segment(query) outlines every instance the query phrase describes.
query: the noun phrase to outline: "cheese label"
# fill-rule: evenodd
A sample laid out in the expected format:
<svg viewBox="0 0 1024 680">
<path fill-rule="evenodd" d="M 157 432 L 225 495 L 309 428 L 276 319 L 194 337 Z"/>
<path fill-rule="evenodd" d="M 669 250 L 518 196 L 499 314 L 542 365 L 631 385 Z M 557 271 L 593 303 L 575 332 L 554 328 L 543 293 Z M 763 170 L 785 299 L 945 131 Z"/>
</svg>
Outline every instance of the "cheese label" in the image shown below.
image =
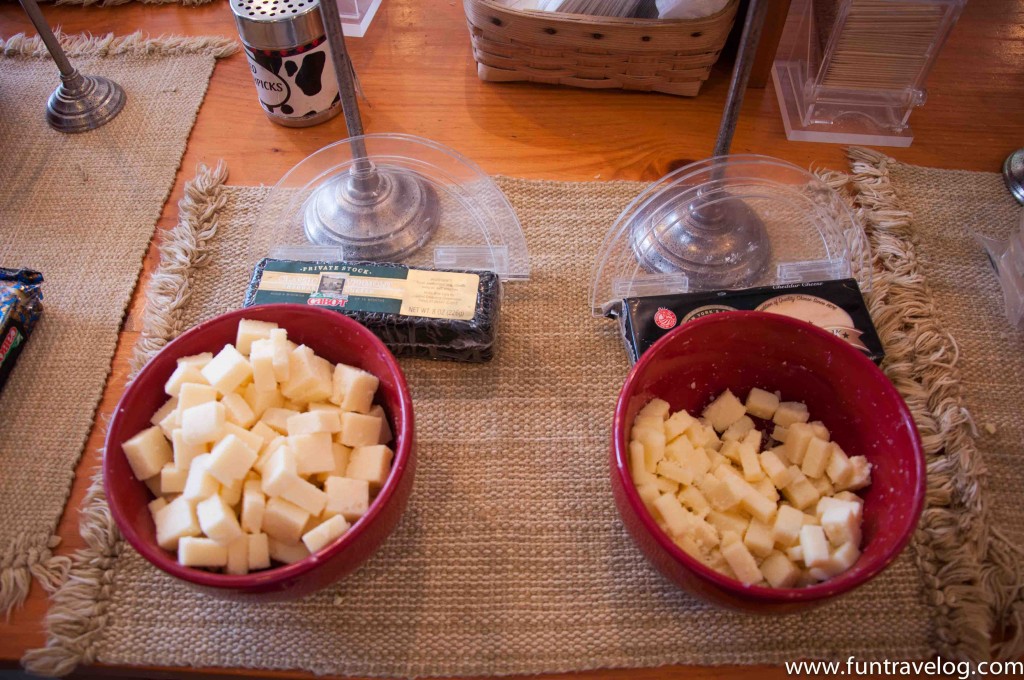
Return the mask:
<svg viewBox="0 0 1024 680">
<path fill-rule="evenodd" d="M 252 304 L 296 303 L 358 311 L 391 313 L 418 317 L 459 320 L 470 320 L 474 317 L 480 278 L 478 274 L 463 272 L 447 272 L 390 266 L 380 267 L 370 264 L 315 263 L 298 261 L 269 260 L 254 294 Z"/>
</svg>

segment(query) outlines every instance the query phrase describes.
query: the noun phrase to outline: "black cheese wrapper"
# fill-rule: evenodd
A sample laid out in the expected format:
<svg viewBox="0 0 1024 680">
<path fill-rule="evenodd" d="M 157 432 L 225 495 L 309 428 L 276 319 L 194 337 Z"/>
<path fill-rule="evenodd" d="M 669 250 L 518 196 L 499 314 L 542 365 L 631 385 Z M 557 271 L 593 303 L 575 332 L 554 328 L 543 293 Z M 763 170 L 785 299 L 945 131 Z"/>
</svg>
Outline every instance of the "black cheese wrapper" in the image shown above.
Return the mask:
<svg viewBox="0 0 1024 680">
<path fill-rule="evenodd" d="M 807 321 L 828 331 L 856 347 L 877 364 L 884 358 L 884 351 L 865 304 L 857 282 L 853 279 L 838 280 L 762 287 L 738 290 L 701 292 L 627 298 L 623 302 L 619 318 L 620 328 L 630 362 L 634 363 L 646 350 L 671 329 L 694 319 L 720 312 L 739 310 L 774 312 Z"/>
<path fill-rule="evenodd" d="M 33 270 L 0 268 L 0 390 L 2 390 L 16 362 L 42 311 L 42 293 L 40 285 L 43 280 L 42 274 Z"/>
<path fill-rule="evenodd" d="M 501 281 L 495 273 L 483 271 L 466 272 L 372 262 L 326 262 L 294 261 L 265 258 L 255 266 L 245 297 L 244 306 L 285 302 L 329 307 L 360 322 L 379 337 L 396 356 L 467 362 L 486 362 L 493 358 L 501 301 Z M 398 310 L 401 301 L 351 293 L 357 281 L 370 279 L 385 282 L 389 279 L 404 279 L 411 270 L 415 273 L 432 272 L 479 276 L 471 319 L 437 318 L 402 313 Z M 298 284 L 295 290 L 279 290 L 289 287 L 264 285 L 264 276 L 291 277 L 294 282 L 316 276 L 320 277 L 314 293 Z"/>
</svg>

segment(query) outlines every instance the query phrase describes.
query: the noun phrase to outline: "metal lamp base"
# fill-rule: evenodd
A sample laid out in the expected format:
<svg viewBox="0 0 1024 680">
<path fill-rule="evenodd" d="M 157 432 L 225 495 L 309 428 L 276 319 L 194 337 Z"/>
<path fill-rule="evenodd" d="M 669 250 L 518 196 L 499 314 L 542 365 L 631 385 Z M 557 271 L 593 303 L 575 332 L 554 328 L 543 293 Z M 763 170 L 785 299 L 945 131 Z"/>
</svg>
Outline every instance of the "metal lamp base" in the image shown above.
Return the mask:
<svg viewBox="0 0 1024 680">
<path fill-rule="evenodd" d="M 1003 165 L 1003 172 L 1004 180 L 1009 191 L 1020 204 L 1024 205 L 1024 149 L 1020 149 L 1008 156 Z"/>
<path fill-rule="evenodd" d="M 436 192 L 424 179 L 410 172 L 377 167 L 359 172 L 354 167 L 348 172 L 328 180 L 313 192 L 304 207 L 304 226 L 307 239 L 318 245 L 342 246 L 345 260 L 396 261 L 418 250 L 431 238 L 438 226 L 440 207 Z"/>
<path fill-rule="evenodd" d="M 703 201 L 699 198 L 667 211 L 656 208 L 635 216 L 629 237 L 631 246 L 641 266 L 649 272 L 666 274 L 683 273 L 688 277 L 690 290 L 726 289 L 746 286 L 756 281 L 764 270 L 770 258 L 771 248 L 763 222 L 742 200 L 731 198 L 717 198 L 713 201 Z"/>
<path fill-rule="evenodd" d="M 126 103 L 126 94 L 118 84 L 106 78 L 98 76 L 83 76 L 76 70 L 69 76 L 61 75 L 61 84 L 48 100 L 46 114 L 47 123 L 53 128 L 61 132 L 76 133 L 95 129 L 105 124 L 118 115 Z"/>
</svg>

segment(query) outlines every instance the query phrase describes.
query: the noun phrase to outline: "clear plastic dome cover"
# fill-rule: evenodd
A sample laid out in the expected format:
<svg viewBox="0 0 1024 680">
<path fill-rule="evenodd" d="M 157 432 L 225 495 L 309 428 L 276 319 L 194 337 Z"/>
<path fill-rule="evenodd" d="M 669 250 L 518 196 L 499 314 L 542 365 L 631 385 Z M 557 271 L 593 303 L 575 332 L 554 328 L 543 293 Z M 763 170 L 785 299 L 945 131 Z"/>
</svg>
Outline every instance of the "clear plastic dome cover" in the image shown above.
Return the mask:
<svg viewBox="0 0 1024 680">
<path fill-rule="evenodd" d="M 523 280 L 529 278 L 529 258 L 521 226 L 510 204 L 495 183 L 473 163 L 448 147 L 426 139 L 400 134 L 372 134 L 340 141 L 323 148 L 303 160 L 285 175 L 271 191 L 257 220 L 249 251 L 251 266 L 266 257 L 302 260 L 339 261 L 368 258 L 354 257 L 339 245 L 314 244 L 307 235 L 306 214 L 319 189 L 347 175 L 360 160 L 353 152 L 353 140 L 363 140 L 368 158 L 376 168 L 393 179 L 412 178 L 436 201 L 433 223 L 424 233 L 426 239 L 391 261 L 411 266 L 493 271 L 504 280 Z"/>
<path fill-rule="evenodd" d="M 850 278 L 856 278 L 862 290 L 870 290 L 870 254 L 867 239 L 844 199 L 820 178 L 788 162 L 760 155 L 732 155 L 707 159 L 676 170 L 650 185 L 622 212 L 603 242 L 596 263 L 590 302 L 594 315 L 605 316 L 619 300 L 629 297 Z M 671 270 L 663 256 L 668 238 L 675 239 L 674 249 L 690 262 L 727 266 L 730 258 L 750 256 L 751 266 L 741 275 L 711 276 L 698 266 L 688 272 Z M 711 213 L 725 216 L 717 246 L 726 245 L 724 256 L 696 238 L 679 245 L 678 230 L 682 222 Z M 729 222 L 738 215 L 762 232 L 759 239 L 741 232 L 740 226 Z M 738 285 L 721 285 L 722 280 L 731 280 Z"/>
</svg>

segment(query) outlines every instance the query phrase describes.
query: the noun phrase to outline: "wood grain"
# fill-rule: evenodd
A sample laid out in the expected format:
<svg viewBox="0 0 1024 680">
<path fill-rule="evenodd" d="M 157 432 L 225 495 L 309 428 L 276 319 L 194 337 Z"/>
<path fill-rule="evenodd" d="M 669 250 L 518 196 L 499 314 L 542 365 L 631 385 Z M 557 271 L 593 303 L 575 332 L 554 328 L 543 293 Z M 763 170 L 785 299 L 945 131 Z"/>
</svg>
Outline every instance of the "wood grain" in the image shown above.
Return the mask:
<svg viewBox="0 0 1024 680">
<path fill-rule="evenodd" d="M 654 94 L 585 91 L 537 85 L 481 83 L 477 78 L 461 3 L 452 0 L 385 0 L 366 37 L 348 42 L 366 97 L 362 107 L 366 132 L 400 132 L 424 136 L 446 144 L 474 160 L 488 173 L 557 180 L 654 180 L 673 169 L 707 156 L 712 148 L 728 83 L 729 64 L 718 64 L 699 97 L 693 99 Z M 910 118 L 916 137 L 912 148 L 889 151 L 902 161 L 935 167 L 998 171 L 1005 156 L 1024 142 L 1024 0 L 974 0 L 968 4 L 929 80 L 930 100 Z M 287 129 L 268 122 L 259 108 L 244 56 L 237 54 L 218 63 L 170 196 L 158 224 L 158 234 L 176 224 L 178 202 L 198 163 L 228 162 L 231 184 L 272 184 L 307 154 L 347 136 L 342 118 L 306 130 Z M 226 1 L 195 8 L 134 3 L 113 8 L 44 6 L 48 21 L 68 32 L 207 35 L 237 36 Z M 64 542 L 59 552 L 69 553 L 83 545 L 78 533 L 78 508 L 100 458 L 105 418 L 111 413 L 124 387 L 130 353 L 137 339 L 145 291 L 159 258 L 153 245 L 145 260 L 143 273 L 124 323 L 109 380 L 58 532 Z M 748 91 L 732 151 L 776 156 L 803 166 L 846 168 L 844 153 L 839 146 L 786 141 L 773 88 Z M 0 666 L 15 666 L 25 650 L 44 644 L 45 593 L 36 585 L 25 605 L 0 626 Z M 782 669 L 758 667 L 679 668 L 594 672 L 563 676 L 591 680 L 614 678 L 783 677 Z M 0 2 L 0 36 L 34 31 L 17 4 Z M 179 677 L 180 669 L 81 669 L 81 677 Z M 251 676 L 251 671 L 207 670 L 206 677 Z M 304 673 L 274 672 L 264 677 L 308 677 Z M 23 103 L 38 107 L 42 116 L 44 101 Z"/>
</svg>

